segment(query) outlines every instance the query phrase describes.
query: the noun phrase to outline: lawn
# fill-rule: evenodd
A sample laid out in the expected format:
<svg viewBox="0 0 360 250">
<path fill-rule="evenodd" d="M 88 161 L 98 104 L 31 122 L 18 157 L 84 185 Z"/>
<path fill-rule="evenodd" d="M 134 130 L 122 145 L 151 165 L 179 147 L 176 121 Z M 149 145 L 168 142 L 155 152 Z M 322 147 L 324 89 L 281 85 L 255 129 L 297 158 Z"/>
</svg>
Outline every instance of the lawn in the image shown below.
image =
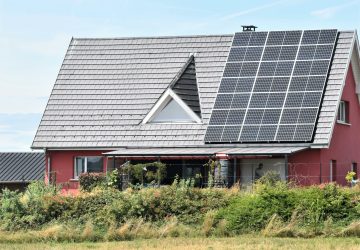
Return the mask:
<svg viewBox="0 0 360 250">
<path fill-rule="evenodd" d="M 228 238 L 170 238 L 158 239 L 140 240 L 117 242 L 89 243 L 91 242 L 79 243 L 43 243 L 21 244 L 0 244 L 0 249 L 8 250 L 12 249 L 21 250 L 35 249 L 39 250 L 58 249 L 74 250 L 81 249 L 102 249 L 106 250 L 125 249 L 172 249 L 176 250 L 189 249 L 193 250 L 202 249 L 289 249 L 293 250 L 304 249 L 345 249 L 349 250 L 354 249 L 360 249 L 360 238 L 318 238 L 306 239 L 284 238 L 267 238 L 255 235 L 245 235 L 240 237 Z"/>
</svg>

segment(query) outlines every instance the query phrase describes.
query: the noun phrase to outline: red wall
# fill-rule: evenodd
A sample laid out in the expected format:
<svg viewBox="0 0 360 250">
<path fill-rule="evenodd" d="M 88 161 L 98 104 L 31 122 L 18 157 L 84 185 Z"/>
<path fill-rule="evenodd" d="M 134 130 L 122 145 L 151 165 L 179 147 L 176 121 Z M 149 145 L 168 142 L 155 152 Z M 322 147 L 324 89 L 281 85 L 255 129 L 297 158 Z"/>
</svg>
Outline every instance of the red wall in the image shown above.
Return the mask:
<svg viewBox="0 0 360 250">
<path fill-rule="evenodd" d="M 350 65 L 341 99 L 349 102 L 349 121 L 351 125 L 347 125 L 336 123 L 334 129 L 329 148 L 327 149 L 314 149 L 303 151 L 289 157 L 289 177 L 296 175 L 295 179 L 301 179 L 300 183 L 306 185 L 326 182 L 330 181 L 330 160 L 336 160 L 336 180 L 339 184 L 346 185 L 345 177 L 346 173 L 351 170 L 351 163 L 354 162 L 360 163 L 360 107 L 358 97 L 355 90 L 356 86 L 354 77 L 351 65 Z"/>
<path fill-rule="evenodd" d="M 332 160 L 336 160 L 337 164 L 336 173 L 337 176 L 336 181 L 342 184 L 346 184 L 345 177 L 346 173 L 351 170 L 351 166 L 352 162 L 360 163 L 360 109 L 359 100 L 356 91 L 356 86 L 352 68 L 351 66 L 348 73 L 344 90 L 343 89 L 342 100 L 349 101 L 349 123 L 352 125 L 347 125 L 336 123 L 332 137 L 331 143 L 329 149 L 325 149 L 321 150 L 321 162 L 327 166 L 324 170 L 324 174 L 329 181 L 330 171 L 329 162 Z"/>
<path fill-rule="evenodd" d="M 47 151 L 47 161 L 50 156 L 50 163 L 52 172 L 56 172 L 56 184 L 62 184 L 64 189 L 74 189 L 78 188 L 78 181 L 72 180 L 74 177 L 74 161 L 75 157 L 80 156 L 103 156 L 104 151 L 65 151 Z M 107 165 L 106 167 L 107 161 L 105 156 L 104 159 L 104 171 L 106 171 Z M 48 170 L 46 168 L 46 173 Z"/>
</svg>

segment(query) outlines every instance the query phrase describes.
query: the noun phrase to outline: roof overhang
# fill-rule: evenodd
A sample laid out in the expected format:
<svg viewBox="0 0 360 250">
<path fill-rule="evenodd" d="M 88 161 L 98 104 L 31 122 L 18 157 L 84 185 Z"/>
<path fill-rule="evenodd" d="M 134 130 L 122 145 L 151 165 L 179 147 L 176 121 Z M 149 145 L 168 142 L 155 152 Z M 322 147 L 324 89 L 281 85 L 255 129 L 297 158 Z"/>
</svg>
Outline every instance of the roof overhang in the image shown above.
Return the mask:
<svg viewBox="0 0 360 250">
<path fill-rule="evenodd" d="M 301 151 L 306 149 L 309 147 L 282 147 L 235 147 L 231 148 L 219 147 L 209 147 L 187 148 L 125 148 L 103 154 L 109 156 L 134 157 L 172 157 L 179 156 L 177 157 L 190 156 L 214 156 L 218 155 L 239 156 L 259 156 L 286 155 Z"/>
</svg>

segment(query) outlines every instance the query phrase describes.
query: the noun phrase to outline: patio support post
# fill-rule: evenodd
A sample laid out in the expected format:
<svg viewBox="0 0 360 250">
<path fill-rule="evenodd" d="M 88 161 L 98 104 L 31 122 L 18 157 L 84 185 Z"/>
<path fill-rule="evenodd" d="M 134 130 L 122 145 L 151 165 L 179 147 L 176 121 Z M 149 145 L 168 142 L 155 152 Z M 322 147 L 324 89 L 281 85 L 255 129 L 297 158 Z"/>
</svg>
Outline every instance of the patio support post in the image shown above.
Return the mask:
<svg viewBox="0 0 360 250">
<path fill-rule="evenodd" d="M 111 158 L 113 158 L 113 170 L 115 170 L 115 155 Z"/>
<path fill-rule="evenodd" d="M 233 160 L 233 166 L 234 164 L 233 169 L 233 183 L 235 184 L 236 183 L 236 179 L 237 175 L 236 177 L 237 169 L 237 159 L 236 156 Z"/>
<path fill-rule="evenodd" d="M 158 187 L 160 187 L 160 179 L 158 175 Z M 160 162 L 160 156 L 159 157 L 158 155 L 157 160 L 160 164 L 161 160 Z"/>
<path fill-rule="evenodd" d="M 289 155 L 285 154 L 285 180 L 288 181 L 288 156 Z"/>
</svg>

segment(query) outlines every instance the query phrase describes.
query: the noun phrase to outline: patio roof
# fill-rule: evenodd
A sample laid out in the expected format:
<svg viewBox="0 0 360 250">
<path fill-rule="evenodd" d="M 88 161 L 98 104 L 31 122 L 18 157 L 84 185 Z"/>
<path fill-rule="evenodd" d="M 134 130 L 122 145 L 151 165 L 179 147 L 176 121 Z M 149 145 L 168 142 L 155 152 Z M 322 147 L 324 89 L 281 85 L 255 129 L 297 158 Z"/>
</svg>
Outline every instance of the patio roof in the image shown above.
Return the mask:
<svg viewBox="0 0 360 250">
<path fill-rule="evenodd" d="M 307 147 L 293 147 L 289 146 L 285 147 L 279 147 L 233 147 L 232 148 L 226 147 L 209 147 L 187 148 L 125 148 L 110 152 L 104 153 L 104 155 L 111 156 L 127 156 L 131 157 L 136 156 L 155 156 L 159 157 L 164 156 L 210 156 L 218 154 L 223 154 L 231 156 L 240 155 L 246 156 L 247 155 L 284 155 L 294 153 L 303 150 L 307 149 Z"/>
</svg>

